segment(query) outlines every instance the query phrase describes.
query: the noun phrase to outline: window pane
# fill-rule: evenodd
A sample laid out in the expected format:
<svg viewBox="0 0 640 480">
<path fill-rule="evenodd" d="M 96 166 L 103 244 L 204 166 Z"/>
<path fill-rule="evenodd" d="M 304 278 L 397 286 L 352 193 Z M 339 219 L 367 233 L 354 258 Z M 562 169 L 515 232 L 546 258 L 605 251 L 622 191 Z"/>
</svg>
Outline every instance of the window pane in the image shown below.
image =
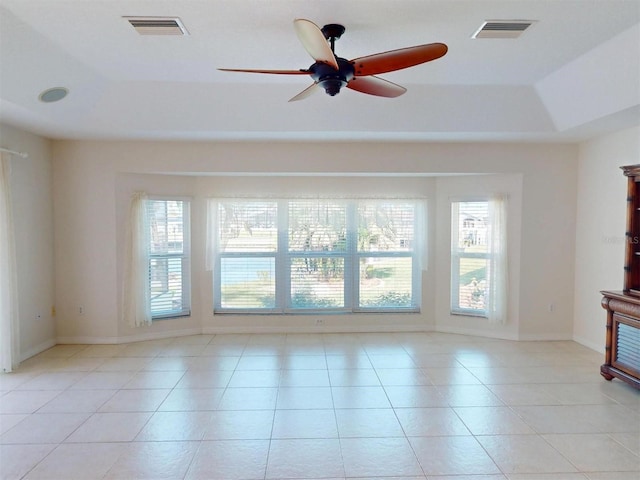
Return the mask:
<svg viewBox="0 0 640 480">
<path fill-rule="evenodd" d="M 151 240 L 150 249 L 150 255 L 157 255 L 183 253 L 184 249 L 183 215 L 184 209 L 184 201 L 172 200 L 150 200 L 147 204 L 147 212 L 149 220 L 150 236 Z"/>
<path fill-rule="evenodd" d="M 346 209 L 343 203 L 334 201 L 316 200 L 297 200 L 289 203 L 289 225 L 288 229 L 289 235 L 289 251 L 336 252 L 344 252 L 346 248 Z"/>
<path fill-rule="evenodd" d="M 275 304 L 275 259 L 271 257 L 247 257 L 243 258 L 222 258 L 220 266 L 221 290 L 221 308 L 273 308 Z"/>
<path fill-rule="evenodd" d="M 458 307 L 461 309 L 468 309 L 484 311 L 486 308 L 486 295 L 488 290 L 487 275 L 487 266 L 488 262 L 486 258 L 471 258 L 461 257 L 459 260 L 458 283 Z"/>
<path fill-rule="evenodd" d="M 375 308 L 412 307 L 412 258 L 365 257 L 360 259 L 360 307 Z"/>
<path fill-rule="evenodd" d="M 220 252 L 277 252 L 277 202 L 243 201 L 221 201 L 218 209 L 219 243 Z"/>
<path fill-rule="evenodd" d="M 453 247 L 468 253 L 487 253 L 488 237 L 488 202 L 458 202 L 458 211 L 457 218 L 453 220 L 457 223 L 457 244 Z"/>
<path fill-rule="evenodd" d="M 358 203 L 358 251 L 409 251 L 413 249 L 415 225 L 415 203 L 398 201 L 368 201 Z"/>
<path fill-rule="evenodd" d="M 344 306 L 344 259 L 340 257 L 306 257 L 304 258 L 292 258 L 291 263 L 291 307 L 296 308 L 329 308 L 334 307 L 338 308 Z"/>
</svg>

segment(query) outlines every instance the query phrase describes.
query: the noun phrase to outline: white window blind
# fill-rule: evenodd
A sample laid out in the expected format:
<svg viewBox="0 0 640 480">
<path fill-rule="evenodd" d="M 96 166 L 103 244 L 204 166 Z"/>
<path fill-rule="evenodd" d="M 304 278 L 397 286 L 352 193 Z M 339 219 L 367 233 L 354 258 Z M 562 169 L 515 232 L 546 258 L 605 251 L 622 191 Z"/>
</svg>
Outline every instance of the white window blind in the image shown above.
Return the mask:
<svg viewBox="0 0 640 480">
<path fill-rule="evenodd" d="M 421 222 L 417 221 L 419 202 L 414 200 L 295 199 L 259 200 L 219 199 L 210 202 L 209 217 L 217 220 L 211 232 L 216 238 L 210 244 L 215 246 L 214 285 L 215 311 L 221 312 L 290 312 L 415 311 L 419 309 L 420 288 Z"/>
</svg>

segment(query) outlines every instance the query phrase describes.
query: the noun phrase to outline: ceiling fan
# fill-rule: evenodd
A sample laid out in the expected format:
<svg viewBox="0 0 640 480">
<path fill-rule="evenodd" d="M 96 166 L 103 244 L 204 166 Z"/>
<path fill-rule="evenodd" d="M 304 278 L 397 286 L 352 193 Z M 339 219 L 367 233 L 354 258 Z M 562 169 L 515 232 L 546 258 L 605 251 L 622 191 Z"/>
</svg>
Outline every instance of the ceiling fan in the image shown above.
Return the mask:
<svg viewBox="0 0 640 480">
<path fill-rule="evenodd" d="M 315 61 L 309 68 L 297 70 L 221 69 L 221 71 L 291 75 L 310 75 L 314 83 L 288 101 L 303 100 L 322 87 L 328 95 L 335 96 L 343 86 L 359 92 L 377 96 L 393 98 L 401 95 L 406 92 L 406 88 L 378 77 L 376 75 L 410 67 L 440 58 L 447 53 L 448 47 L 441 43 L 433 43 L 383 52 L 348 60 L 335 55 L 335 40 L 340 38 L 345 31 L 345 27 L 339 24 L 328 24 L 321 29 L 311 21 L 304 19 L 297 19 L 293 22 L 297 36 L 304 47 Z"/>
</svg>

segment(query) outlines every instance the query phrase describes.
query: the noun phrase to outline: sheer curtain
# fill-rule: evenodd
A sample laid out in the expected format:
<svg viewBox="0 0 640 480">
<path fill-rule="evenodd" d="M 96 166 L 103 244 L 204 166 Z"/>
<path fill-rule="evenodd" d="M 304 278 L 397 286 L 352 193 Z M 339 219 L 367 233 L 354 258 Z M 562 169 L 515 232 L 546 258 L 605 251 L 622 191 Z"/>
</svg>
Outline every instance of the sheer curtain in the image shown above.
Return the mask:
<svg viewBox="0 0 640 480">
<path fill-rule="evenodd" d="M 150 240 L 149 226 L 147 212 L 147 194 L 143 192 L 135 192 L 132 197 L 130 212 L 130 222 L 127 241 L 127 252 L 124 285 L 124 320 L 132 327 L 150 326 L 152 322 L 150 299 L 150 283 L 149 268 L 150 250 L 149 246 Z"/>
<path fill-rule="evenodd" d="M 218 215 L 217 211 L 218 205 L 218 200 L 209 198 L 207 201 L 207 211 L 206 234 L 206 240 L 205 265 L 207 271 L 213 271 L 215 267 L 215 263 L 217 250 L 216 240 L 217 234 L 217 227 Z"/>
<path fill-rule="evenodd" d="M 10 155 L 3 152 L 0 156 L 0 363 L 0 368 L 5 372 L 10 372 L 17 367 L 19 360 L 19 347 L 18 342 L 19 334 L 16 268 L 14 234 L 10 185 Z"/>
<path fill-rule="evenodd" d="M 507 225 L 506 221 L 507 215 L 506 200 L 506 196 L 495 196 L 489 200 L 489 223 L 490 227 L 489 238 L 489 250 L 491 254 L 489 265 L 489 290 L 487 310 L 488 318 L 490 323 L 504 324 L 507 320 L 508 266 L 507 243 Z"/>
</svg>

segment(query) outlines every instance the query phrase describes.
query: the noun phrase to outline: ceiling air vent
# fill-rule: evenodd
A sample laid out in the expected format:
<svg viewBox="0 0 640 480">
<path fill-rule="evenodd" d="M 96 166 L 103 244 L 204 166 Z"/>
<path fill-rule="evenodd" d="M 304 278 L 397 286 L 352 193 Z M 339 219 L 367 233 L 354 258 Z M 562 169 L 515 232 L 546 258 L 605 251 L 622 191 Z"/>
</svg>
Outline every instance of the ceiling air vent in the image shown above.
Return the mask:
<svg viewBox="0 0 640 480">
<path fill-rule="evenodd" d="M 486 20 L 483 24 L 472 36 L 472 38 L 517 38 L 528 28 L 534 23 L 534 21 L 520 20 Z"/>
<path fill-rule="evenodd" d="M 125 17 L 140 35 L 188 35 L 188 32 L 179 18 L 165 17 Z"/>
</svg>

